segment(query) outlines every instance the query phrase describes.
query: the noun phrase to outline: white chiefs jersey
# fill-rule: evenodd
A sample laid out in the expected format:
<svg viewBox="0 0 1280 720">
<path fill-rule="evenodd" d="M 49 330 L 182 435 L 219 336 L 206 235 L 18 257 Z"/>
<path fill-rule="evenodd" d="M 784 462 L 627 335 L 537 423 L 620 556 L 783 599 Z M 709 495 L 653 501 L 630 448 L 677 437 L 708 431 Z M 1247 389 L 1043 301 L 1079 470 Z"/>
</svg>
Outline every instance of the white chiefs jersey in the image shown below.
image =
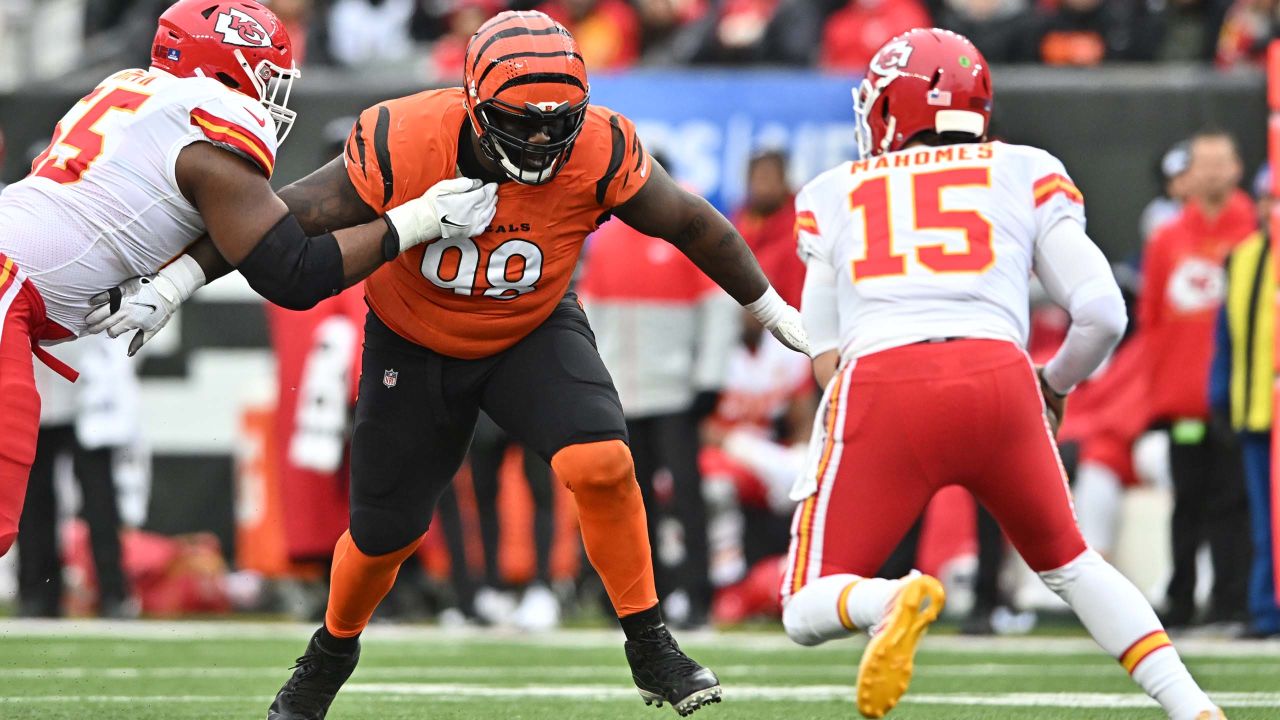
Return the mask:
<svg viewBox="0 0 1280 720">
<path fill-rule="evenodd" d="M 212 142 L 252 161 L 268 178 L 272 173 L 277 145 L 274 124 L 260 103 L 209 78 L 178 78 L 157 70 L 124 70 L 106 79 L 69 111 L 56 126 L 52 143 L 34 162 L 29 176 L 0 193 L 0 251 L 18 265 L 43 297 L 49 319 L 77 336 L 83 331 L 89 298 L 130 278 L 154 273 L 206 232 L 199 212 L 179 191 L 174 170 L 181 149 L 196 141 Z"/>
<path fill-rule="evenodd" d="M 1029 320 L 1028 288 L 1036 243 L 1059 221 L 1085 222 L 1083 198 L 1058 159 L 1042 149 L 998 142 L 930 147 L 915 147 L 838 166 L 810 181 L 797 196 L 797 237 L 801 259 L 829 263 L 837 272 L 840 351 L 846 359 L 935 338 L 964 337 L 1002 339 L 1025 345 Z"/>
</svg>

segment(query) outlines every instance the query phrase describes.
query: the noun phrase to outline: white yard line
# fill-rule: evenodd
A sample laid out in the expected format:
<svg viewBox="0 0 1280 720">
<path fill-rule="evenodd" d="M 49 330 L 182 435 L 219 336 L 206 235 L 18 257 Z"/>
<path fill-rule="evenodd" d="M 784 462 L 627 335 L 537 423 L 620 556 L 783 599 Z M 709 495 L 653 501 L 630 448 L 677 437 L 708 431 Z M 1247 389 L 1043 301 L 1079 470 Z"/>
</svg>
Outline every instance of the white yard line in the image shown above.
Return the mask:
<svg viewBox="0 0 1280 720">
<path fill-rule="evenodd" d="M 354 683 L 344 688 L 344 694 L 378 695 L 380 700 L 424 700 L 426 695 L 435 701 L 479 698 L 514 700 L 541 699 L 635 701 L 638 694 L 631 688 L 610 686 L 568 685 L 521 687 L 495 687 L 454 684 L 384 684 Z M 904 697 L 903 704 L 936 705 L 1118 709 L 1155 707 L 1155 702 L 1143 695 L 1111 693 L 1014 693 L 946 694 L 913 693 Z M 819 702 L 852 701 L 851 691 L 847 686 L 833 685 L 803 686 L 771 686 L 749 685 L 726 687 L 725 701 L 731 703 L 737 700 Z M 255 698 L 238 695 L 61 695 L 55 696 L 0 697 L 0 704 L 71 703 L 185 703 L 241 702 Z M 1280 708 L 1280 693 L 1215 693 L 1213 698 L 1226 707 L 1251 707 Z"/>
<path fill-rule="evenodd" d="M 357 670 L 356 680 L 500 679 L 506 681 L 548 678 L 598 678 L 610 682 L 627 676 L 626 666 L 617 665 L 480 666 L 434 666 L 362 667 Z M 80 679 L 263 679 L 283 677 L 288 669 L 281 666 L 235 667 L 106 667 L 48 666 L 44 667 L 0 667 L 0 679 L 51 680 Z M 937 664 L 919 663 L 916 675 L 923 677 L 1024 677 L 1043 678 L 1063 675 L 1101 677 L 1122 677 L 1123 671 L 1115 664 L 1088 665 L 1061 663 L 1035 664 L 982 663 L 970 664 Z M 812 665 L 743 664 L 714 666 L 721 677 L 778 678 L 821 680 L 852 680 L 855 674 L 854 666 L 824 663 Z M 1194 665 L 1195 674 L 1244 677 L 1257 676 L 1280 676 L 1280 665 L 1268 663 L 1212 663 Z"/>
<path fill-rule="evenodd" d="M 41 620 L 0 620 L 0 653 L 11 641 L 35 638 L 98 638 L 134 641 L 176 641 L 206 639 L 225 640 L 306 640 L 315 629 L 316 625 L 286 622 Z M 559 630 L 549 634 L 523 634 L 516 631 L 472 628 L 446 629 L 424 625 L 373 625 L 364 634 L 369 641 L 431 643 L 438 645 L 432 651 L 447 650 L 461 642 L 498 643 L 536 647 L 582 649 L 618 647 L 622 639 L 621 631 L 598 629 Z M 985 653 L 1028 655 L 1061 654 L 1095 654 L 1100 652 L 1093 641 L 1084 637 L 979 637 L 929 636 L 925 648 L 936 652 L 976 654 Z M 799 650 L 782 632 L 728 632 L 701 631 L 680 634 L 681 644 L 747 651 Z M 1244 642 L 1219 639 L 1174 637 L 1175 643 L 1185 654 L 1206 657 L 1280 657 L 1280 641 Z"/>
</svg>

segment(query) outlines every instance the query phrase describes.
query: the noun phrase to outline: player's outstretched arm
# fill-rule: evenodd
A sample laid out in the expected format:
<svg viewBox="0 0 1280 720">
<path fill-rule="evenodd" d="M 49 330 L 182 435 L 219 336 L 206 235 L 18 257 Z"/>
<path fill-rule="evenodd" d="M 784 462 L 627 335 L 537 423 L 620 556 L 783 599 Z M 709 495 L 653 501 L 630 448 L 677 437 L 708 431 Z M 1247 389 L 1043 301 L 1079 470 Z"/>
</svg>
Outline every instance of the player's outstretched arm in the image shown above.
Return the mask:
<svg viewBox="0 0 1280 720">
<path fill-rule="evenodd" d="M 652 176 L 630 200 L 614 209 L 614 214 L 633 228 L 647 235 L 663 238 L 678 248 L 733 298 L 750 311 L 782 342 L 792 349 L 808 354 L 809 347 L 798 311 L 785 303 L 771 286 L 744 240 L 729 221 L 704 199 L 679 187 L 657 162 L 652 162 Z"/>
<path fill-rule="evenodd" d="M 179 188 L 200 212 L 217 255 L 240 271 L 254 290 L 271 302 L 290 309 L 306 309 L 368 276 L 373 270 L 413 246 L 438 237 L 471 236 L 483 232 L 496 210 L 496 187 L 460 177 L 439 182 L 424 194 L 364 223 L 309 235 L 284 201 L 273 192 L 266 179 L 252 164 L 229 152 L 206 143 L 195 143 L 182 150 L 175 169 Z M 207 280 L 205 265 L 187 253 L 153 276 L 135 278 L 95 299 L 88 319 L 91 333 L 106 330 L 113 338 L 136 328 L 138 332 L 130 346 L 131 355 L 166 323 L 173 311 Z M 322 220 L 344 219 L 313 210 L 306 215 L 313 228 Z M 198 244 L 192 249 L 197 257 L 204 253 L 209 266 L 220 267 L 208 253 L 210 248 Z"/>
</svg>

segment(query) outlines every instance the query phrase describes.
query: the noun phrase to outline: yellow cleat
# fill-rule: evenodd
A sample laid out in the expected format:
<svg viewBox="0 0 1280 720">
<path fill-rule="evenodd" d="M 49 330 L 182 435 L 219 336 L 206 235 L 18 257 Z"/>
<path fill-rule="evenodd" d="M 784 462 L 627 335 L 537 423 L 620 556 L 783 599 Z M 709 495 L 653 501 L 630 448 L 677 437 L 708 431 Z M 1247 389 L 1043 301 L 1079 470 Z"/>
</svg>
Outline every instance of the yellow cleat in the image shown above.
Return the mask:
<svg viewBox="0 0 1280 720">
<path fill-rule="evenodd" d="M 942 584 L 935 578 L 927 575 L 917 575 L 907 579 L 895 598 L 879 632 L 873 635 L 864 651 L 859 670 L 856 692 L 857 706 L 860 713 L 866 718 L 882 718 L 893 708 L 907 689 L 912 676 L 916 648 L 928 627 L 938 616 L 946 599 Z"/>
<path fill-rule="evenodd" d="M 1227 720 L 1224 712 L 1218 708 L 1213 709 L 1215 710 L 1207 711 L 1203 711 L 1196 716 L 1196 720 Z"/>
</svg>

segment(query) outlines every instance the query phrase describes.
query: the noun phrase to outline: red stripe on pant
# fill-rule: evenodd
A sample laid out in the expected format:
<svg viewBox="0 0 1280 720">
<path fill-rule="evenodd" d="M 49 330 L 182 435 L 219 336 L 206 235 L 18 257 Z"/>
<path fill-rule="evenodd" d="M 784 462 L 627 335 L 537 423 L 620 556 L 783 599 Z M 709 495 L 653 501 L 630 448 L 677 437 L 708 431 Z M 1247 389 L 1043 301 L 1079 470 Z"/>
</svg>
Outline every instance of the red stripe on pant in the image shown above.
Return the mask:
<svg viewBox="0 0 1280 720">
<path fill-rule="evenodd" d="M 35 455 L 40 403 L 34 380 L 32 345 L 32 330 L 38 323 L 38 305 L 33 291 L 20 282 L 12 262 L 0 254 L 0 557 L 8 552 L 16 537 L 30 470 Z"/>
<path fill-rule="evenodd" d="M 834 478 L 810 503 L 816 505 L 808 523 L 797 523 L 795 540 L 810 537 L 809 559 L 819 564 L 811 578 L 847 573 L 873 577 L 936 492 L 951 483 L 969 489 L 991 512 L 1033 571 L 1047 571 L 1064 565 L 1087 548 L 1078 530 L 1056 447 L 1044 423 L 1038 381 L 1023 351 L 1012 343 L 987 340 L 960 340 L 904 346 L 862 357 L 849 376 L 843 422 L 837 430 L 843 443 Z"/>
</svg>

